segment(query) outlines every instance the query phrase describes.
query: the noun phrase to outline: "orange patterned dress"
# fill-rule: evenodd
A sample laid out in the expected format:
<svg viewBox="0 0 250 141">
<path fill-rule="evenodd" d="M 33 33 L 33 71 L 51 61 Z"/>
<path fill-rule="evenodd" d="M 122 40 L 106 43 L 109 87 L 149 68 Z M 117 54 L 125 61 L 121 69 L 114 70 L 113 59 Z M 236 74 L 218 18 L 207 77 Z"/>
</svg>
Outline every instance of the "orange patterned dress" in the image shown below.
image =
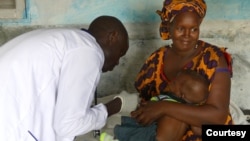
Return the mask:
<svg viewBox="0 0 250 141">
<path fill-rule="evenodd" d="M 160 48 L 150 55 L 150 56 L 145 62 L 137 76 L 135 83 L 135 87 L 139 93 L 141 98 L 144 100 L 150 100 L 151 97 L 159 95 L 161 93 L 169 91 L 168 81 L 163 71 L 163 66 L 164 56 L 167 55 L 170 46 L 165 46 Z M 229 71 L 232 77 L 232 60 L 231 55 L 226 52 L 226 48 L 220 48 L 200 40 L 199 40 L 197 46 L 202 47 L 202 51 L 183 67 L 183 69 L 191 69 L 196 71 L 200 74 L 204 76 L 210 82 L 210 86 L 216 71 Z M 182 141 L 200 141 L 202 137 L 194 135 L 192 131 L 188 130 L 184 136 Z M 224 55 L 228 63 L 228 67 L 223 70 L 217 68 L 220 56 Z M 230 112 L 226 121 L 225 122 L 226 125 L 233 124 Z"/>
</svg>

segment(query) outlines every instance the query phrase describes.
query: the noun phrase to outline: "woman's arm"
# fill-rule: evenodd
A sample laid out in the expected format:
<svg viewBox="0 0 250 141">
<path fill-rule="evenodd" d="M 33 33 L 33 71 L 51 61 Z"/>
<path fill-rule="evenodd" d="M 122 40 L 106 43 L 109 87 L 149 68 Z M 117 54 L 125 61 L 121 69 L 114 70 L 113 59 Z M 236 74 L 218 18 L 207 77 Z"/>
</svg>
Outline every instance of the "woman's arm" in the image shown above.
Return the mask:
<svg viewBox="0 0 250 141">
<path fill-rule="evenodd" d="M 142 124 L 148 124 L 156 120 L 162 116 L 169 116 L 177 119 L 191 125 L 199 127 L 203 124 L 224 124 L 226 120 L 229 110 L 230 91 L 231 83 L 231 76 L 229 72 L 216 72 L 214 78 L 212 82 L 211 89 L 208 99 L 205 105 L 199 106 L 195 106 L 182 104 L 163 101 L 159 102 L 149 102 L 145 103 L 137 110 L 131 113 L 131 116 L 137 119 L 138 122 Z M 223 55 L 220 59 L 218 68 L 227 68 L 228 65 Z"/>
</svg>

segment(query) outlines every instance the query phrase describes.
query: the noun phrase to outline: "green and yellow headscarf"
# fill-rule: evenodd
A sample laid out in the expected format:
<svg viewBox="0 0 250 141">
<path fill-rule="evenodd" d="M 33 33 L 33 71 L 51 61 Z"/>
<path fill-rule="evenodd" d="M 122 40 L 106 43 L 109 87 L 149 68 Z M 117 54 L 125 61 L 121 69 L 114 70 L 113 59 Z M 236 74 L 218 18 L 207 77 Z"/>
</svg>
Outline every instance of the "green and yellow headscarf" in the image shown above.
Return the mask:
<svg viewBox="0 0 250 141">
<path fill-rule="evenodd" d="M 163 7 L 161 11 L 159 10 L 157 10 L 157 12 L 160 16 L 162 21 L 160 27 L 160 35 L 163 40 L 167 40 L 170 39 L 168 28 L 167 28 L 170 23 L 171 23 L 176 16 L 177 15 L 183 12 L 191 11 L 195 11 L 203 19 L 206 13 L 206 4 L 204 0 L 165 0 L 163 3 Z"/>
</svg>

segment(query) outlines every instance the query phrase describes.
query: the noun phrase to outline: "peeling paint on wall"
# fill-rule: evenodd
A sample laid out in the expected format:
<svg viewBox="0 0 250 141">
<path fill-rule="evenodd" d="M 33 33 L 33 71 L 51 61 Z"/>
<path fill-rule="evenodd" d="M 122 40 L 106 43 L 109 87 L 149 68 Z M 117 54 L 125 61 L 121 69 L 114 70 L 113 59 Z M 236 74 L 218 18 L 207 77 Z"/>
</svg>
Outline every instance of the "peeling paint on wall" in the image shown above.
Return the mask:
<svg viewBox="0 0 250 141">
<path fill-rule="evenodd" d="M 98 0 L 37 0 L 26 0 L 26 12 L 23 19 L 17 21 L 9 20 L 1 20 L 0 23 L 2 26 L 21 25 L 33 26 L 34 25 L 59 25 L 82 24 L 87 24 L 91 22 L 95 17 L 102 15 L 109 15 L 118 17 L 122 21 L 126 23 L 146 23 L 159 22 L 160 20 L 159 16 L 155 12 L 156 10 L 160 10 L 162 7 L 163 0 L 123 0 L 106 0 L 104 1 Z M 206 0 L 208 8 L 206 19 L 209 20 L 243 20 L 250 19 L 250 1 L 244 0 Z"/>
</svg>

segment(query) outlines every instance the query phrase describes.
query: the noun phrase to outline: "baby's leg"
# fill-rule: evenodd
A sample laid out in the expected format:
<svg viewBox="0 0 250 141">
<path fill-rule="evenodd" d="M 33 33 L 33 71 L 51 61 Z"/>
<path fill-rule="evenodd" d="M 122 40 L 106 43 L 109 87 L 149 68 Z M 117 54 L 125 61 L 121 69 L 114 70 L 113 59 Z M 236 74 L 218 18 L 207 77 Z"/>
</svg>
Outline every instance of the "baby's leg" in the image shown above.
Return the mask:
<svg viewBox="0 0 250 141">
<path fill-rule="evenodd" d="M 182 138 L 186 131 L 188 127 L 188 125 L 187 124 L 170 117 L 166 116 L 165 116 L 158 120 L 157 125 L 157 133 L 156 137 L 157 141 L 181 141 Z"/>
</svg>

